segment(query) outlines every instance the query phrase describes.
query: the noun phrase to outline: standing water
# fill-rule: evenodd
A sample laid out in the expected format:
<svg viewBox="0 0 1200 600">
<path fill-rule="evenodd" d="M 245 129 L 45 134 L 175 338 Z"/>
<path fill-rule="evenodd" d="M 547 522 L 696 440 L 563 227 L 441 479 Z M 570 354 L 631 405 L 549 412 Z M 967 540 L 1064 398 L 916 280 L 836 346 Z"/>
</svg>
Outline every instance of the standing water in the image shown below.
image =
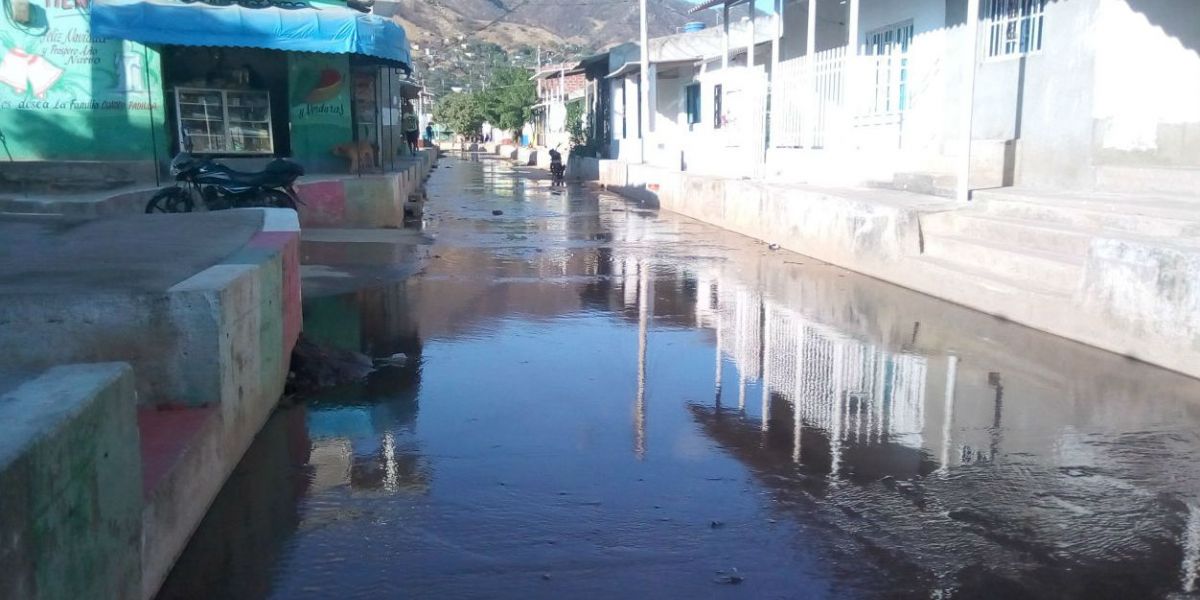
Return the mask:
<svg viewBox="0 0 1200 600">
<path fill-rule="evenodd" d="M 431 180 L 426 230 L 398 252 L 306 245 L 307 258 L 370 256 L 371 267 L 311 266 L 306 284 L 305 334 L 321 343 L 383 357 L 405 352 L 408 362 L 382 368 L 362 383 L 326 390 L 276 412 L 230 479 L 160 593 L 160 598 L 1063 598 L 1190 597 L 1200 575 L 1200 382 L 1012 324 L 743 238 L 688 219 L 648 210 L 587 187 L 552 188 L 540 177 L 493 160 L 445 160 Z M 317 274 L 343 287 L 318 287 Z"/>
</svg>

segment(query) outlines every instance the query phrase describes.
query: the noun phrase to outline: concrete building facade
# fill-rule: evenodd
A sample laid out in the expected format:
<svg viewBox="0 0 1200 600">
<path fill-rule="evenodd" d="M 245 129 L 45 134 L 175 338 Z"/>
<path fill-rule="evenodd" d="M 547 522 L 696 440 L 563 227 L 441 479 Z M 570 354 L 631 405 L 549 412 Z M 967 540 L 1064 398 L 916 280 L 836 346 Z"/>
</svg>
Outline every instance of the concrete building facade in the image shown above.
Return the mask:
<svg viewBox="0 0 1200 600">
<path fill-rule="evenodd" d="M 722 8 L 724 27 L 651 40 L 651 112 L 643 157 L 635 112 L 640 109 L 636 45 L 615 48 L 610 55 L 614 142 L 609 157 L 705 174 L 759 177 L 769 180 L 830 185 L 874 184 L 965 198 L 966 190 L 1025 185 L 1039 189 L 1191 192 L 1200 178 L 1200 8 L 1185 0 L 847 0 L 732 1 L 703 3 L 699 8 Z"/>
</svg>

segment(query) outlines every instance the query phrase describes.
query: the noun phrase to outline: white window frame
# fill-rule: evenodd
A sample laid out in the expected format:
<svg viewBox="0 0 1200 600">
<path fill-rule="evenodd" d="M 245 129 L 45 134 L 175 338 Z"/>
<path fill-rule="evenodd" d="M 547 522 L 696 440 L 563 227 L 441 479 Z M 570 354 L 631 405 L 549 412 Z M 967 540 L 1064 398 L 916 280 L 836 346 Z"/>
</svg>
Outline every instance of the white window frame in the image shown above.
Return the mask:
<svg viewBox="0 0 1200 600">
<path fill-rule="evenodd" d="M 907 51 L 913 41 L 914 27 L 912 18 L 869 31 L 863 37 L 863 53 L 867 55 L 883 55 L 898 51 L 902 53 Z M 887 52 L 880 52 L 880 46 L 886 46 Z M 881 38 L 879 43 L 875 42 L 876 37 Z"/>
<path fill-rule="evenodd" d="M 1046 0 L 987 0 L 984 5 L 985 27 L 986 34 L 984 51 L 987 59 L 1000 60 L 1025 56 L 1038 53 L 1042 50 Z"/>
<path fill-rule="evenodd" d="M 875 94 L 869 109 L 871 114 L 894 114 L 904 112 L 911 108 L 911 91 L 909 78 L 907 54 L 914 40 L 915 31 L 913 19 L 907 19 L 868 31 L 862 38 L 863 55 L 877 57 L 875 61 L 884 61 L 884 70 L 875 72 Z M 895 87 L 895 96 L 889 91 Z M 895 69 L 888 66 L 894 61 Z M 892 81 L 893 75 L 899 79 Z"/>
</svg>

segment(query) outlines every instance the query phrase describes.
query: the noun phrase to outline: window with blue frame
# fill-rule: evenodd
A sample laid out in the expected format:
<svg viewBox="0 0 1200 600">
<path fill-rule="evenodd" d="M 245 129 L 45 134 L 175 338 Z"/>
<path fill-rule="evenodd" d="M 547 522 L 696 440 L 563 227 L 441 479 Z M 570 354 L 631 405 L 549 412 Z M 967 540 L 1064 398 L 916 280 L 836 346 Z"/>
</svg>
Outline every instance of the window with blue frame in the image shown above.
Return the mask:
<svg viewBox="0 0 1200 600">
<path fill-rule="evenodd" d="M 701 92 L 699 83 L 693 83 L 685 86 L 685 104 L 687 115 L 687 124 L 692 125 L 700 123 L 702 118 L 701 113 Z"/>
</svg>

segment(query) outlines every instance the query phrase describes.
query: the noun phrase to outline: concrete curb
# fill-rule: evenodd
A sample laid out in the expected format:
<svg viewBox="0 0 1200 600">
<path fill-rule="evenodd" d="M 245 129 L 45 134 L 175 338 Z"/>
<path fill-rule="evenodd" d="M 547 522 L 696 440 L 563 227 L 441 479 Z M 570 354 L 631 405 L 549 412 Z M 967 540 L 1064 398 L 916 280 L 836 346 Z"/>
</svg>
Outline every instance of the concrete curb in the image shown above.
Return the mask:
<svg viewBox="0 0 1200 600">
<path fill-rule="evenodd" d="M 0 397 L 0 551 L 0 598 L 134 598 L 141 592 L 141 471 L 135 411 L 136 395 L 131 368 L 122 362 L 55 367 Z"/>
<path fill-rule="evenodd" d="M 300 223 L 304 228 L 358 228 L 401 227 L 404 223 L 406 207 L 414 197 L 422 195 L 424 182 L 436 161 L 438 149 L 426 148 L 418 151 L 416 157 L 401 172 L 356 177 L 348 176 L 329 179 L 312 178 L 299 182 L 296 187 L 301 203 L 299 207 Z"/>
<path fill-rule="evenodd" d="M 177 414 L 160 410 L 143 416 L 143 426 L 173 429 L 186 441 L 167 450 L 172 455 L 152 457 L 163 464 L 149 492 L 143 514 L 142 597 L 152 599 L 223 484 L 283 394 L 292 349 L 302 328 L 299 257 L 300 226 L 295 212 L 287 209 L 242 209 L 263 211 L 263 225 L 241 250 L 168 290 L 170 312 L 187 339 L 201 347 L 190 349 L 178 401 L 188 407 Z"/>
</svg>

